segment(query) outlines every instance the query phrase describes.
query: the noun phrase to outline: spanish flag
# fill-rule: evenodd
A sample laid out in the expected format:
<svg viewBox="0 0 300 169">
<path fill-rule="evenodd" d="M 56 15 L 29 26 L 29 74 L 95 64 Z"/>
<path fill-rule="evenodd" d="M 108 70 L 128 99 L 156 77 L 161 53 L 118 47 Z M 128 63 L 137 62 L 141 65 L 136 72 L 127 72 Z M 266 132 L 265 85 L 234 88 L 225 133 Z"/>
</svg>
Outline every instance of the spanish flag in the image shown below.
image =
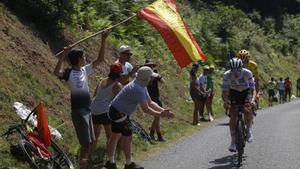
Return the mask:
<svg viewBox="0 0 300 169">
<path fill-rule="evenodd" d="M 193 36 L 187 27 L 184 21 L 180 15 L 178 7 L 176 5 L 175 0 L 157 0 L 157 1 L 138 12 L 138 15 L 146 20 L 159 32 L 162 37 L 175 58 L 180 67 L 183 68 L 192 62 L 198 61 L 200 60 L 205 61 L 206 57 L 201 50 Z"/>
</svg>

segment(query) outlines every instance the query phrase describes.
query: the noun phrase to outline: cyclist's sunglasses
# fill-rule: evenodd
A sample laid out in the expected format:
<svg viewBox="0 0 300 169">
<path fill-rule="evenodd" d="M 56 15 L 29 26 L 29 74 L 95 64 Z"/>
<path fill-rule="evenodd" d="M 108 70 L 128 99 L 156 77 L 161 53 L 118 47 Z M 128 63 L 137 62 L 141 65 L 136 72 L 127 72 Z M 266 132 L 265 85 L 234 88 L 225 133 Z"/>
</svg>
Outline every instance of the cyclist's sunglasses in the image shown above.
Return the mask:
<svg viewBox="0 0 300 169">
<path fill-rule="evenodd" d="M 231 71 L 234 72 L 239 72 L 243 69 L 241 68 L 232 68 Z"/>
</svg>

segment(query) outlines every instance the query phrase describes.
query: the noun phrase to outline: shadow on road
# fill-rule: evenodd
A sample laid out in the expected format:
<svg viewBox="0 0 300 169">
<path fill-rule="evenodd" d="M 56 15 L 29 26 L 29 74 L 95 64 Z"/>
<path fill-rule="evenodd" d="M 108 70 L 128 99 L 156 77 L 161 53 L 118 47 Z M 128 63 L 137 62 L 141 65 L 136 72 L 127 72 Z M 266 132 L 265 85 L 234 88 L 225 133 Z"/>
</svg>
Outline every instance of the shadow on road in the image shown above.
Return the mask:
<svg viewBox="0 0 300 169">
<path fill-rule="evenodd" d="M 221 123 L 215 124 L 218 126 L 228 126 L 229 125 L 228 121 L 227 123 Z"/>
<path fill-rule="evenodd" d="M 230 155 L 220 158 L 213 160 L 215 161 L 211 161 L 208 163 L 212 163 L 217 165 L 216 166 L 208 168 L 209 169 L 229 169 L 236 168 L 236 166 L 234 162 L 234 161 L 237 157 L 237 156 L 235 153 L 234 155 Z"/>
</svg>

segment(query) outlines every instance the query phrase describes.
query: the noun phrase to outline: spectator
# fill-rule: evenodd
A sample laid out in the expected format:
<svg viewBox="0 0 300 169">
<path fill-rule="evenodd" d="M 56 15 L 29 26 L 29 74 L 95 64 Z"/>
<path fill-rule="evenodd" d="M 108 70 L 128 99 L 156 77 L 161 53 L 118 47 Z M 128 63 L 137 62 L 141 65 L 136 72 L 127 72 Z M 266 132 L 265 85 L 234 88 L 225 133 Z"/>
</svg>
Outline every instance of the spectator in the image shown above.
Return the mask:
<svg viewBox="0 0 300 169">
<path fill-rule="evenodd" d="M 107 32 L 102 33 L 101 46 L 98 57 L 94 62 L 90 64 L 86 64 L 86 62 L 83 50 L 79 49 L 72 49 L 72 47 L 65 47 L 64 50 L 60 56 L 54 72 L 55 75 L 61 79 L 65 80 L 69 85 L 71 92 L 71 115 L 73 124 L 75 128 L 76 134 L 81 146 L 80 150 L 79 169 L 87 169 L 87 162 L 90 156 L 91 150 L 92 142 L 95 141 L 95 137 L 92 122 L 92 118 L 90 109 L 91 99 L 89 93 L 88 80 L 88 76 L 92 73 L 93 69 L 97 67 L 104 60 L 105 46 L 105 40 L 109 34 L 110 31 L 105 31 Z M 66 58 L 67 57 L 72 68 L 65 69 L 63 72 L 63 63 Z"/>
<path fill-rule="evenodd" d="M 297 90 L 296 88 L 297 93 L 297 97 L 300 97 L 300 76 L 297 80 Z"/>
<path fill-rule="evenodd" d="M 129 83 L 129 79 L 135 74 L 138 68 L 138 66 L 133 67 L 130 63 L 131 55 L 132 57 L 131 49 L 130 47 L 126 45 L 122 45 L 119 49 L 119 59 L 115 62 L 117 63 L 121 63 L 122 65 L 123 73 L 121 75 L 120 82 L 123 86 Z"/>
<path fill-rule="evenodd" d="M 278 82 L 277 83 L 277 88 L 279 92 L 279 103 L 284 103 L 284 97 L 285 93 L 283 92 L 285 92 L 284 81 L 282 77 L 280 77 Z"/>
<path fill-rule="evenodd" d="M 203 74 L 200 75 L 198 80 L 199 80 L 200 97 L 199 100 L 200 98 L 200 103 L 199 110 L 200 120 L 202 121 L 206 121 L 206 119 L 204 117 L 204 105 L 206 104 L 207 98 L 209 91 L 207 91 L 207 77 L 209 70 L 209 66 L 207 65 L 206 64 L 203 68 Z"/>
<path fill-rule="evenodd" d="M 194 63 L 191 70 L 190 71 L 191 82 L 190 83 L 190 95 L 194 103 L 194 107 L 193 122 L 192 124 L 195 125 L 200 125 L 199 120 L 199 114 L 200 98 L 200 94 L 201 92 L 199 88 L 199 82 L 196 75 L 199 68 L 199 64 L 198 63 Z"/>
<path fill-rule="evenodd" d="M 132 113 L 136 111 L 137 105 L 140 105 L 143 111 L 148 114 L 155 116 L 165 117 L 169 118 L 173 118 L 174 114 L 169 110 L 161 107 L 151 100 L 146 87 L 150 81 L 151 76 L 157 76 L 153 72 L 151 68 L 147 66 L 143 66 L 137 71 L 137 75 L 134 81 L 131 82 L 123 88 L 113 100 L 110 107 L 109 114 L 108 112 L 109 117 L 112 121 L 112 134 L 109 141 L 108 146 L 108 155 L 109 161 L 107 161 L 105 166 L 109 169 L 116 169 L 115 154 L 116 147 L 117 143 L 121 136 L 125 137 L 124 138 L 124 152 L 126 159 L 126 163 L 124 169 L 142 169 L 144 168 L 131 161 L 131 150 L 132 136 L 132 132 L 129 127 L 130 123 L 130 117 Z"/>
<path fill-rule="evenodd" d="M 206 105 L 207 111 L 209 116 L 209 120 L 212 121 L 214 120 L 214 114 L 212 108 L 212 102 L 214 95 L 214 77 L 213 72 L 214 74 L 214 67 L 215 69 L 214 65 L 210 65 L 209 67 L 209 71 L 207 77 L 207 89 L 205 89 L 209 92 L 208 95 Z"/>
<path fill-rule="evenodd" d="M 292 83 L 290 79 L 289 78 L 288 76 L 285 80 L 284 84 L 285 88 L 285 98 L 287 101 L 287 98 L 289 102 L 290 101 L 291 95 Z"/>
<path fill-rule="evenodd" d="M 122 65 L 119 63 L 113 63 L 110 67 L 110 71 L 107 78 L 103 79 L 98 85 L 95 91 L 94 96 L 95 97 L 91 105 L 92 114 L 93 122 L 93 126 L 96 140 L 93 143 L 92 147 L 92 151 L 93 153 L 95 149 L 97 144 L 98 138 L 101 132 L 101 128 L 103 125 L 107 139 L 107 143 L 111 135 L 111 122 L 107 115 L 107 114 L 109 110 L 109 106 L 112 100 L 122 88 L 122 84 L 117 81 L 120 77 L 122 72 Z"/>
<path fill-rule="evenodd" d="M 120 79 L 119 77 L 119 82 L 124 86 L 129 83 L 130 79 L 136 72 L 138 68 L 136 65 L 134 68 L 130 62 L 130 61 L 132 54 L 130 46 L 126 45 L 121 45 L 119 49 L 119 59 L 114 63 L 120 63 L 122 66 L 123 74 L 122 72 Z M 119 138 L 118 149 L 118 151 L 121 151 L 123 149 L 124 143 L 122 136 L 120 140 Z"/>
<path fill-rule="evenodd" d="M 151 100 L 158 104 L 161 108 L 162 107 L 162 103 L 160 99 L 159 89 L 158 85 L 159 81 L 160 83 L 164 82 L 161 76 L 160 74 L 159 76 L 157 69 L 153 69 L 157 66 L 152 59 L 146 59 L 144 66 L 148 66 L 152 69 L 154 73 L 156 73 L 158 74 L 154 77 L 152 77 L 147 87 Z M 156 131 L 157 136 L 157 140 L 162 142 L 165 141 L 165 140 L 162 135 L 160 128 L 160 117 L 156 116 L 154 116 L 154 119 L 151 125 L 150 131 L 150 135 L 153 140 L 155 140 L 155 136 L 154 135 Z"/>
<path fill-rule="evenodd" d="M 275 93 L 276 84 L 273 77 L 271 77 L 271 79 L 268 83 L 267 85 L 269 101 L 269 106 L 272 106 L 273 104 Z"/>
</svg>

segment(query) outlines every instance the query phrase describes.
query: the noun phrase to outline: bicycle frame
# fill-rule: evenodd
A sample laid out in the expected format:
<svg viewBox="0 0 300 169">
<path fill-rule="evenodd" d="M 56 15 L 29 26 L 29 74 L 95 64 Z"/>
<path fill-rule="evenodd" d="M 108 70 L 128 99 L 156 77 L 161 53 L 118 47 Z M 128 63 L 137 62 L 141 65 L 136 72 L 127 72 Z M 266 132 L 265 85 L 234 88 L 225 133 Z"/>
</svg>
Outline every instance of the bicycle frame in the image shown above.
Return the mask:
<svg viewBox="0 0 300 169">
<path fill-rule="evenodd" d="M 21 124 L 14 125 L 10 126 L 8 130 L 3 134 L 2 133 L 1 138 L 5 136 L 8 141 L 9 136 L 15 133 L 18 138 L 17 143 L 16 145 L 12 144 L 10 145 L 13 146 L 19 146 L 26 157 L 26 153 L 30 155 L 35 155 L 34 157 L 30 157 L 26 160 L 32 165 L 33 168 L 38 169 L 43 169 L 47 168 L 48 169 L 49 167 L 43 166 L 41 165 L 45 164 L 50 167 L 51 169 L 55 168 L 56 169 L 68 168 L 69 169 L 74 169 L 74 167 L 70 159 L 69 158 L 51 138 L 50 142 L 50 146 L 46 147 L 44 144 L 39 146 L 38 142 L 36 142 L 33 140 L 35 137 L 33 132 L 27 132 L 28 122 L 31 116 L 36 114 L 36 108 L 34 108 L 28 115 L 25 120 L 22 120 Z"/>
<path fill-rule="evenodd" d="M 136 134 L 145 141 L 150 143 L 151 144 L 153 143 L 151 138 L 150 136 L 142 126 L 142 125 L 133 119 L 129 119 L 129 127 L 133 134 L 134 133 Z"/>
</svg>

